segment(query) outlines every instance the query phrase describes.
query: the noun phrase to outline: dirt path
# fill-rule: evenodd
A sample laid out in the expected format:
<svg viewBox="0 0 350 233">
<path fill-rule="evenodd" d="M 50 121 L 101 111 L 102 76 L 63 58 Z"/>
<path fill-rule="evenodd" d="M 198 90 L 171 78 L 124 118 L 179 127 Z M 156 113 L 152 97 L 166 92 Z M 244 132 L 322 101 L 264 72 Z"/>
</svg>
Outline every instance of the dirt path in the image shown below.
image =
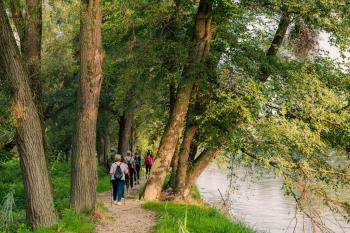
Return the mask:
<svg viewBox="0 0 350 233">
<path fill-rule="evenodd" d="M 134 186 L 133 190 L 130 192 L 130 196 L 126 197 L 125 201 L 126 202 L 122 201 L 123 205 L 119 206 L 113 204 L 111 207 L 111 201 L 110 192 L 98 193 L 98 201 L 103 203 L 108 209 L 108 217 L 100 222 L 96 227 L 95 233 L 149 233 L 154 225 L 156 220 L 155 214 L 152 212 L 141 207 L 142 202 L 136 199 L 134 195 L 145 183 L 145 179 L 144 176 L 141 180 L 139 185 Z"/>
</svg>

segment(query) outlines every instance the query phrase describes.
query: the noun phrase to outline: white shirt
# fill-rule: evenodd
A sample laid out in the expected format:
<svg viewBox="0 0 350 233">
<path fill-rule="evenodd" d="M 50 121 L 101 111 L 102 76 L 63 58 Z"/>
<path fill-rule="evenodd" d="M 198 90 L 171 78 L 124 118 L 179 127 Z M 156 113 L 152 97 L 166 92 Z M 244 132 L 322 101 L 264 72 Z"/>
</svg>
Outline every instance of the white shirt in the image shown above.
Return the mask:
<svg viewBox="0 0 350 233">
<path fill-rule="evenodd" d="M 112 180 L 116 179 L 114 178 L 114 174 L 116 170 L 117 166 L 120 166 L 123 173 L 123 176 L 121 180 L 125 180 L 125 175 L 128 174 L 129 170 L 128 172 L 128 165 L 124 163 L 120 162 L 115 162 L 111 165 L 110 172 L 111 176 L 111 180 Z"/>
</svg>

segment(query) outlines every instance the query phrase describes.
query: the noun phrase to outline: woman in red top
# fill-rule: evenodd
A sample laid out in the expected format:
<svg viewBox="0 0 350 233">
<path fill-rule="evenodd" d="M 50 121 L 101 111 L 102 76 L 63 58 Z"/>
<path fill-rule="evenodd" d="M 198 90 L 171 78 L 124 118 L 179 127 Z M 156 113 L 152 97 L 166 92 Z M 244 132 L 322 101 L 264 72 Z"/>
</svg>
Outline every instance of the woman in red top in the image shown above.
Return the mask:
<svg viewBox="0 0 350 233">
<path fill-rule="evenodd" d="M 148 179 L 150 175 L 151 168 L 153 163 L 153 156 L 151 151 L 148 151 L 148 152 L 145 158 L 146 172 L 146 179 Z"/>
</svg>

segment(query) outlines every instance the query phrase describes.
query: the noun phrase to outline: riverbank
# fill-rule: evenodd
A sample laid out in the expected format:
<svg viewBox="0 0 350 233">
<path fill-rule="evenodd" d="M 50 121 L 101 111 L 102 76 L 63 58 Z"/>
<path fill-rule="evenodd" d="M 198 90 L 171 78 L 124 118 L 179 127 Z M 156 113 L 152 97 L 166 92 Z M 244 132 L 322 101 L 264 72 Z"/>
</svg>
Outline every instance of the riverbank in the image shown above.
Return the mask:
<svg viewBox="0 0 350 233">
<path fill-rule="evenodd" d="M 156 224 L 150 233 L 225 233 L 251 233 L 256 232 L 244 224 L 230 220 L 228 216 L 225 215 L 215 208 L 209 207 L 202 198 L 196 185 L 191 189 L 191 195 L 194 203 L 197 204 L 180 203 L 169 201 L 146 202 L 141 206 L 144 208 L 153 211 L 157 214 L 157 220 Z M 169 176 L 168 175 L 163 186 L 167 184 Z"/>
</svg>

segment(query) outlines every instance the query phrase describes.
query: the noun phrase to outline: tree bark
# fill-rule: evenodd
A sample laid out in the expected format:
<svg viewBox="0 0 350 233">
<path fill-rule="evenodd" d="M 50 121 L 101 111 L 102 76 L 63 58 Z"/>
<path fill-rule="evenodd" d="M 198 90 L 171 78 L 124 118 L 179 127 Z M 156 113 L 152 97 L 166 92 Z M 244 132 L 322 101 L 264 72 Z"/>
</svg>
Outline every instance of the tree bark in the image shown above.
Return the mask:
<svg viewBox="0 0 350 233">
<path fill-rule="evenodd" d="M 124 156 L 126 156 L 126 153 L 129 149 L 129 142 L 131 134 L 131 131 L 133 119 L 133 112 L 129 105 L 123 113 L 124 114 L 120 117 L 119 126 L 120 124 L 119 132 L 118 149 L 118 153 Z"/>
<path fill-rule="evenodd" d="M 152 167 L 151 173 L 145 189 L 144 196 L 144 200 L 154 200 L 159 198 L 161 191 L 162 184 L 165 178 L 167 169 L 174 153 L 179 137 L 179 132 L 181 132 L 188 109 L 194 84 L 193 76 L 196 76 L 195 71 L 198 65 L 199 64 L 204 62 L 209 51 L 209 46 L 211 38 L 211 22 L 212 0 L 200 0 L 195 22 L 193 41 L 193 47 L 190 48 L 188 60 L 185 66 L 182 74 L 184 81 L 183 83 L 179 85 L 174 106 L 171 117 L 169 119 L 161 140 L 157 155 Z"/>
<path fill-rule="evenodd" d="M 20 7 L 21 3 L 20 0 L 13 0 L 9 2 L 11 3 L 10 4 L 12 19 L 13 21 L 20 40 L 21 45 L 23 43 L 24 35 L 24 18 Z"/>
<path fill-rule="evenodd" d="M 172 189 L 175 190 L 176 186 L 176 181 L 177 171 L 179 159 L 179 151 L 180 147 L 179 143 L 178 143 L 175 150 L 171 163 L 171 172 L 169 184 Z"/>
<path fill-rule="evenodd" d="M 270 71 L 268 67 L 268 64 L 277 54 L 282 45 L 283 40 L 286 34 L 288 27 L 290 23 L 291 19 L 290 13 L 286 12 L 282 12 L 282 14 L 276 31 L 272 42 L 266 54 L 267 62 L 267 64 L 262 64 L 260 70 L 261 70 L 260 81 L 265 82 L 268 78 L 270 74 Z"/>
<path fill-rule="evenodd" d="M 45 127 L 44 122 L 42 100 L 42 94 L 41 71 L 41 52 L 42 30 L 42 0 L 26 0 L 25 11 L 26 13 L 24 25 L 24 30 L 23 41 L 21 41 L 21 45 L 23 52 L 23 56 L 26 61 L 29 74 L 30 78 L 30 86 L 33 94 L 33 98 L 36 105 L 41 122 L 41 125 L 43 129 L 43 134 Z M 44 143 L 45 141 L 45 136 L 43 135 Z"/>
<path fill-rule="evenodd" d="M 179 154 L 179 142 L 178 142 L 177 142 L 173 157 L 171 161 L 171 173 L 169 183 L 170 187 L 174 190 L 174 189 L 176 186 L 176 177 L 178 164 Z M 173 112 L 173 111 L 176 99 L 176 83 L 174 78 L 170 81 L 169 86 L 169 117 L 170 119 Z M 180 140 L 181 135 L 179 135 L 178 141 Z M 179 4 L 179 2 L 176 2 L 176 4 Z"/>
<path fill-rule="evenodd" d="M 104 166 L 104 167 L 108 169 L 109 167 L 110 147 L 111 149 L 110 137 L 109 133 L 105 132 L 103 132 L 103 133 L 100 137 L 101 145 L 100 143 L 101 150 L 99 156 L 99 163 Z"/>
<path fill-rule="evenodd" d="M 110 133 L 111 135 L 110 128 L 110 122 L 112 114 L 109 110 L 110 109 L 104 110 L 104 114 L 100 114 L 98 115 L 100 116 L 102 115 L 102 119 L 100 119 L 101 126 L 98 131 L 98 135 L 99 141 L 97 148 L 98 148 L 98 162 L 105 167 L 108 168 L 108 161 L 110 154 L 111 143 L 110 142 Z"/>
<path fill-rule="evenodd" d="M 209 164 L 213 158 L 215 158 L 219 152 L 219 149 L 205 149 L 195 160 L 195 161 L 192 167 L 188 170 L 186 179 L 186 183 L 182 194 L 183 199 L 187 199 L 190 196 L 191 192 L 191 188 L 194 183 L 201 174 Z"/>
<path fill-rule="evenodd" d="M 189 156 L 192 142 L 194 137 L 198 130 L 198 125 L 191 125 L 193 126 L 188 126 L 186 129 L 182 143 L 181 150 L 179 156 L 178 166 L 176 178 L 176 193 L 183 193 L 185 187 L 187 176 L 187 172 L 189 165 Z"/>
<path fill-rule="evenodd" d="M 98 112 L 99 99 L 102 79 L 102 66 L 103 54 L 101 44 L 101 11 L 100 0 L 81 0 L 80 45 L 80 79 L 78 91 L 76 125 L 72 153 L 72 173 L 71 196 L 70 206 L 79 212 L 85 209 L 94 209 L 96 202 L 96 190 L 97 180 L 96 157 L 96 124 Z"/>
<path fill-rule="evenodd" d="M 20 158 L 22 172 L 23 176 L 26 199 L 26 213 L 27 219 L 32 228 L 36 229 L 40 227 L 49 226 L 53 225 L 57 220 L 54 209 L 53 200 L 46 160 L 45 157 L 40 119 L 36 107 L 29 84 L 29 76 L 21 60 L 21 57 L 2 2 L 0 1 L 0 60 L 0 66 L 4 73 L 4 77 L 8 82 L 10 87 L 12 107 L 12 113 L 15 125 L 17 136 L 17 141 Z"/>
<path fill-rule="evenodd" d="M 131 129 L 130 146 L 132 153 L 135 153 L 137 148 L 137 138 L 138 140 L 137 129 L 136 124 L 134 119 L 132 119 Z"/>
</svg>

